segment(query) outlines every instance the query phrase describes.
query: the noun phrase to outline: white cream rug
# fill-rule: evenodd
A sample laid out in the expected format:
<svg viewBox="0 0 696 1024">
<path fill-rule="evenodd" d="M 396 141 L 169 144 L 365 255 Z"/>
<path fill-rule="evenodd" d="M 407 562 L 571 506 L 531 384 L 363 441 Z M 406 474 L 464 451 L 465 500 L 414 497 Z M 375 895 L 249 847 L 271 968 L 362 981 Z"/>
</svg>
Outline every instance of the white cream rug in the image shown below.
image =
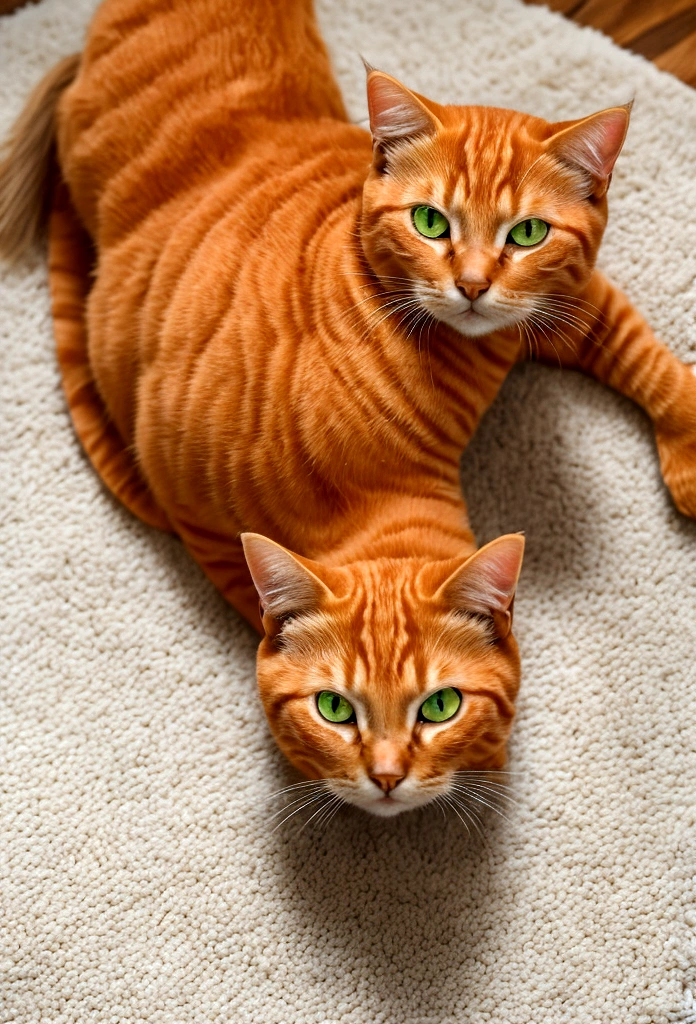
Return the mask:
<svg viewBox="0 0 696 1024">
<path fill-rule="evenodd" d="M 536 366 L 515 371 L 464 459 L 463 480 L 478 538 L 525 529 L 529 546 L 515 611 L 525 675 L 512 751 L 516 803 L 505 821 L 489 814 L 485 846 L 437 809 L 385 822 L 345 811 L 324 833 L 274 826 L 272 793 L 293 780 L 271 741 L 254 686 L 255 638 L 172 539 L 139 524 L 103 490 L 73 437 L 54 359 L 44 259 L 3 277 L 0 291 L 2 555 L 0 929 L 0 1018 L 3 1022 L 195 1024 L 662 1024 L 695 1021 L 696 945 L 696 524 L 679 516 L 661 482 L 650 426 L 637 408 L 591 381 Z M 636 97 L 633 122 L 611 191 L 611 221 L 600 261 L 681 357 L 696 361 L 696 93 L 594 33 L 512 0 L 321 0 L 321 19 L 352 114 L 365 116 L 360 54 L 436 100 L 504 104 L 560 120 Z M 4 134 L 36 79 L 61 56 L 79 48 L 93 0 L 45 0 L 0 21 L 0 127 Z"/>
</svg>

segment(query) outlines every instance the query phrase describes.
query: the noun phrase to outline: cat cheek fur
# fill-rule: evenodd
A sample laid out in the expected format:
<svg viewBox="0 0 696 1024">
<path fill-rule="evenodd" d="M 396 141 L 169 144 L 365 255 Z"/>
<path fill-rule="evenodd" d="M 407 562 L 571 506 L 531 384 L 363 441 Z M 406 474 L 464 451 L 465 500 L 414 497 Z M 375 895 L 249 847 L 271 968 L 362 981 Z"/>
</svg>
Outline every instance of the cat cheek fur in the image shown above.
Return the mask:
<svg viewBox="0 0 696 1024">
<path fill-rule="evenodd" d="M 329 664 L 319 662 L 315 655 L 302 659 L 279 650 L 271 638 L 265 637 L 257 652 L 257 681 L 262 703 L 276 743 L 291 763 L 310 779 L 355 780 L 359 774 L 358 734 L 355 725 L 332 725 L 322 720 L 315 706 L 316 694 L 324 689 L 335 690 L 335 675 Z"/>
</svg>

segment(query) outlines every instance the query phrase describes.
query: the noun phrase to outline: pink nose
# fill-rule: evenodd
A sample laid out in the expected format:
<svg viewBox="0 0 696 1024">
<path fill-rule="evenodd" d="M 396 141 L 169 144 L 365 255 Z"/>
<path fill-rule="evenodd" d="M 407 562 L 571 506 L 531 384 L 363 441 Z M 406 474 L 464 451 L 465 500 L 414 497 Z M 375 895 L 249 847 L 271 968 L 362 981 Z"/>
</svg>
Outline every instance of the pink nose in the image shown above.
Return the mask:
<svg viewBox="0 0 696 1024">
<path fill-rule="evenodd" d="M 370 777 L 372 781 L 382 789 L 385 794 L 390 793 L 402 781 L 405 776 L 401 775 L 387 774 L 381 773 L 379 774 L 371 774 Z"/>
<path fill-rule="evenodd" d="M 458 281 L 457 288 L 472 302 L 476 299 L 490 287 L 489 282 L 483 281 Z"/>
<path fill-rule="evenodd" d="M 381 737 L 374 740 L 368 754 L 366 769 L 370 779 L 387 795 L 396 788 L 405 777 L 408 771 L 401 746 L 391 738 Z"/>
</svg>

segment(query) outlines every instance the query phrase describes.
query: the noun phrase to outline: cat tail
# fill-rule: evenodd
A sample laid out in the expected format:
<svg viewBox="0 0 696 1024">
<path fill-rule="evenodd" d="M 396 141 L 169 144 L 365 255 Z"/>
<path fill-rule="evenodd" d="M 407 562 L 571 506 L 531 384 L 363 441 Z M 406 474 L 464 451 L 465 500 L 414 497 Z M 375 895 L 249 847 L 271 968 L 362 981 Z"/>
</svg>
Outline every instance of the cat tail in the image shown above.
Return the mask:
<svg viewBox="0 0 696 1024">
<path fill-rule="evenodd" d="M 44 236 L 50 202 L 50 182 L 55 144 L 56 109 L 62 93 L 76 77 L 80 61 L 80 54 L 73 54 L 63 59 L 49 71 L 34 89 L 15 124 L 5 145 L 3 157 L 0 163 L 0 256 L 14 263 Z"/>
<path fill-rule="evenodd" d="M 170 521 L 151 493 L 130 448 L 123 441 L 108 414 L 95 383 L 90 365 L 85 310 L 94 275 L 95 254 L 93 243 L 74 210 L 67 185 L 58 173 L 55 153 L 57 108 L 62 94 L 77 76 L 81 58 L 78 53 L 62 59 L 36 86 L 12 130 L 0 164 L 0 256 L 15 263 L 49 231 L 49 276 L 56 347 L 63 385 L 75 430 L 99 476 L 112 493 L 145 522 L 171 532 Z"/>
<path fill-rule="evenodd" d="M 91 238 L 81 223 L 72 204 L 67 184 L 60 179 L 53 190 L 49 224 L 49 281 L 56 348 L 63 386 L 74 428 L 92 465 L 107 488 L 132 512 L 145 522 L 166 531 L 173 530 L 166 514 L 156 501 L 141 471 L 134 451 L 124 441 L 109 415 L 96 384 L 90 364 L 86 312 L 89 294 L 93 283 L 96 254 Z"/>
</svg>

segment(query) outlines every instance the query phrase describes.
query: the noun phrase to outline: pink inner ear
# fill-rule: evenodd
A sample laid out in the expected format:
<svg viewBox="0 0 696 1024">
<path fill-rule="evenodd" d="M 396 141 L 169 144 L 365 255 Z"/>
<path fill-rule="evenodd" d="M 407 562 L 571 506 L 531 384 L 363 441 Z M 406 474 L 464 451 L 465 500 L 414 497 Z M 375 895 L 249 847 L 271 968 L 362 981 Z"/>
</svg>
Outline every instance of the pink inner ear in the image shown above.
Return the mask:
<svg viewBox="0 0 696 1024">
<path fill-rule="evenodd" d="M 628 108 L 618 107 L 597 114 L 562 133 L 556 144 L 557 151 L 569 161 L 578 165 L 598 178 L 607 178 L 611 173 L 623 145 L 629 121 Z"/>
<path fill-rule="evenodd" d="M 316 607 L 327 590 L 323 583 L 288 551 L 280 545 L 260 535 L 246 533 L 241 535 L 247 564 L 264 610 L 275 617 L 294 612 L 308 611 Z"/>
<path fill-rule="evenodd" d="M 368 76 L 367 89 L 371 131 L 376 142 L 399 139 L 425 132 L 432 133 L 435 129 L 434 119 L 408 90 L 394 79 L 377 71 L 371 71 Z"/>
<path fill-rule="evenodd" d="M 524 538 L 519 535 L 507 535 L 485 545 L 443 584 L 445 598 L 451 605 L 468 611 L 489 615 L 508 611 L 513 601 L 524 553 Z"/>
</svg>

